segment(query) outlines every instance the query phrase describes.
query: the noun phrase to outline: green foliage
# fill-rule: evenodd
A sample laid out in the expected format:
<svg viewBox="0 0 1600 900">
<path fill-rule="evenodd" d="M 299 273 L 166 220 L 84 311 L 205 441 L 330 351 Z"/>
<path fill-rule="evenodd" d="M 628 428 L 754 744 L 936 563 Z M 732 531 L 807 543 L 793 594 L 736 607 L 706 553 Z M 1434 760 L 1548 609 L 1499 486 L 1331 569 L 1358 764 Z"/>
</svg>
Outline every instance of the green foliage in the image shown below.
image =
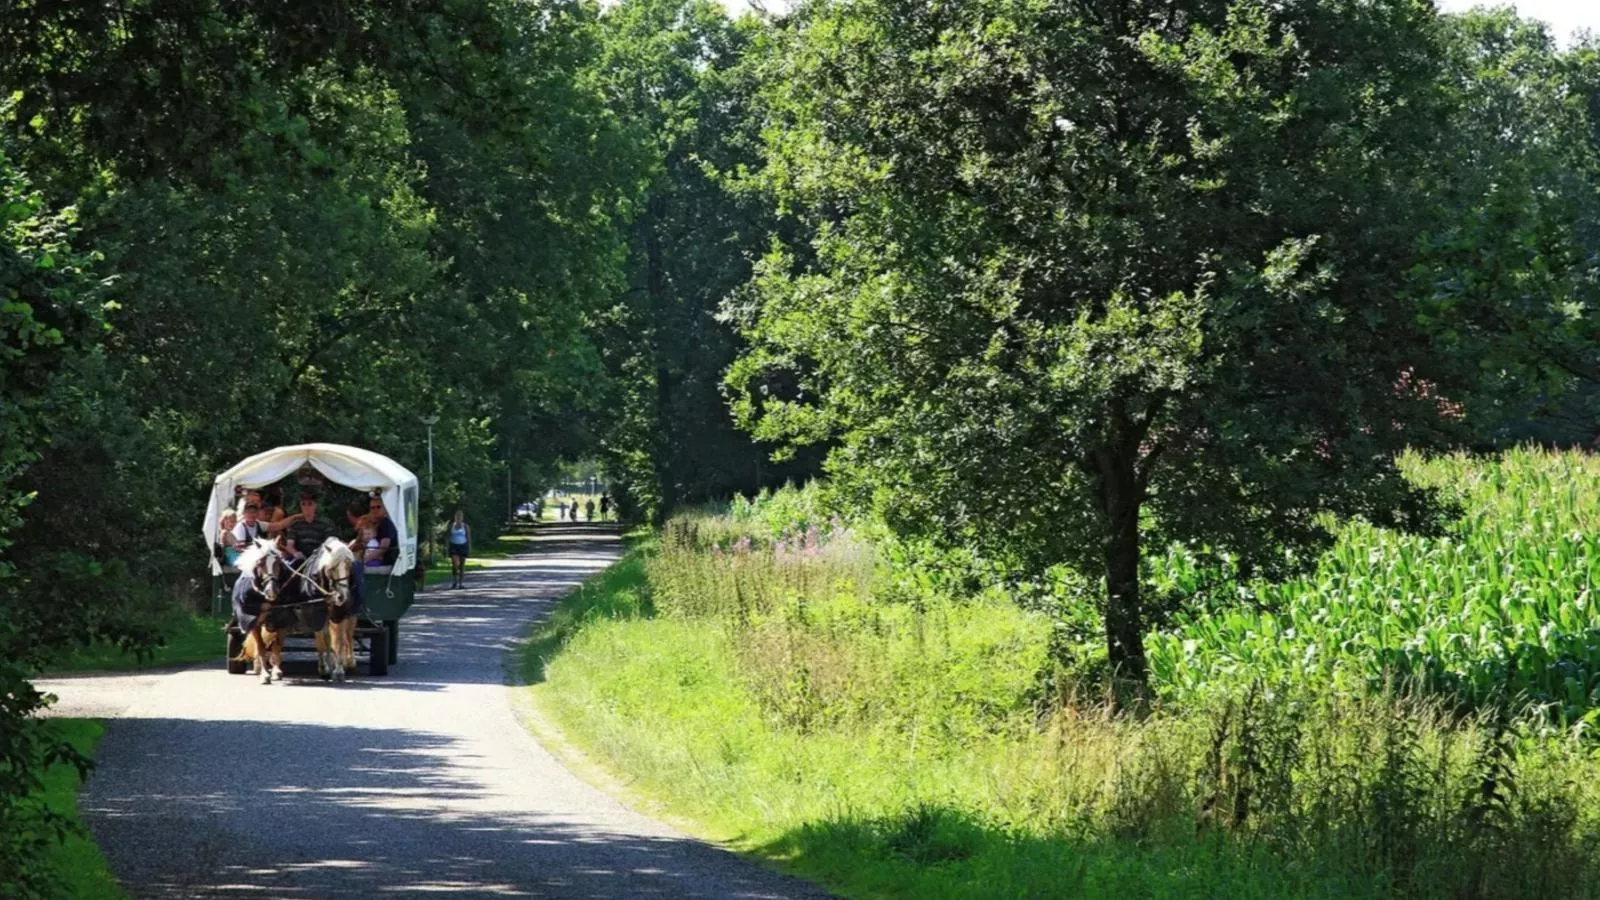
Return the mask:
<svg viewBox="0 0 1600 900">
<path fill-rule="evenodd" d="M 621 237 L 601 210 L 615 205 L 632 166 L 584 72 L 596 51 L 592 10 L 563 2 L 359 4 L 329 18 L 315 5 L 202 3 L 190 9 L 145 3 L 114 11 L 34 5 L 5 34 L 0 86 L 19 93 L 5 119 L 23 156 L 56 196 L 81 198 L 85 225 L 118 281 L 106 372 L 157 450 L 130 445 L 119 455 L 143 462 L 182 447 L 188 457 L 167 470 L 157 492 L 189 495 L 216 470 L 264 447 L 301 440 L 339 440 L 383 451 L 420 472 L 428 465 L 420 414 L 437 413 L 437 497 L 424 498 L 424 512 L 463 503 L 481 531 L 492 530 L 512 493 L 531 493 L 539 472 L 587 438 L 574 419 L 599 405 L 600 358 L 583 334 L 584 315 L 606 301 L 616 276 Z M 150 544 L 160 553 L 180 540 L 192 562 L 192 527 L 160 529 Z"/>
<path fill-rule="evenodd" d="M 775 465 L 764 459 L 768 452 L 736 429 L 721 389 L 722 374 L 741 347 L 731 328 L 714 316 L 723 300 L 745 283 L 774 223 L 769 206 L 728 186 L 728 175 L 756 166 L 757 150 L 748 100 L 755 87 L 739 66 L 759 31 L 752 18 L 735 23 L 713 0 L 627 0 L 608 9 L 601 20 L 605 48 L 596 72 L 616 116 L 647 163 L 631 213 L 625 292 L 593 323 L 615 384 L 616 405 L 605 418 L 606 461 L 623 491 L 619 498 L 624 516 L 662 521 L 681 505 L 723 499 L 810 473 L 815 459 Z"/>
<path fill-rule="evenodd" d="M 124 900 L 125 896 L 96 844 L 86 833 L 73 833 L 47 850 L 41 867 L 58 875 L 57 896 L 74 900 Z M 45 806 L 80 828 L 77 796 L 83 782 L 83 773 L 71 764 L 56 764 L 45 771 L 41 779 L 40 799 Z M 85 758 L 92 757 L 104 728 L 95 720 L 56 718 L 49 723 L 55 735 Z"/>
<path fill-rule="evenodd" d="M 92 275 L 93 258 L 75 248 L 73 212 L 51 209 L 7 154 L 9 144 L 0 139 L 0 553 L 0 684 L 0 895 L 22 898 L 41 896 L 50 888 L 51 872 L 41 860 L 48 848 L 71 832 L 71 820 L 41 799 L 41 772 L 58 763 L 85 772 L 88 758 L 34 715 L 47 701 L 28 680 L 50 649 L 69 635 L 90 630 L 83 603 L 63 609 L 36 602 L 26 560 L 19 567 L 14 546 L 22 518 L 36 494 L 25 483 L 43 457 L 57 405 L 69 397 L 64 378 L 99 333 L 102 283 Z"/>
<path fill-rule="evenodd" d="M 928 897 L 1055 896 L 1405 897 L 1594 896 L 1600 821 L 1594 815 L 1595 760 L 1575 737 L 1509 728 L 1499 716 L 1461 717 L 1443 704 L 1380 691 L 1309 691 L 1269 670 L 1175 705 L 1158 700 L 1142 719 L 1116 715 L 1095 696 L 1041 696 L 1030 676 L 1047 669 L 1048 625 L 1010 603 L 949 599 L 932 590 L 914 599 L 884 596 L 886 559 L 860 538 L 838 537 L 809 556 L 751 539 L 742 550 L 690 537 L 719 532 L 703 518 L 673 520 L 659 547 L 636 552 L 560 606 L 560 642 L 543 641 L 527 657 L 542 675 L 533 695 L 583 747 L 623 773 L 630 784 L 719 837 L 851 896 Z M 1455 480 L 1460 463 L 1440 463 L 1431 476 Z"/>
<path fill-rule="evenodd" d="M 549 617 L 543 620 L 524 649 L 522 674 L 525 681 L 533 683 L 543 682 L 546 665 L 550 659 L 564 652 L 567 644 L 586 628 L 597 622 L 609 620 L 623 621 L 653 617 L 653 604 L 645 588 L 644 560 L 653 545 L 647 540 L 636 544 L 624 558 L 568 595 Z"/>
<path fill-rule="evenodd" d="M 93 672 L 160 668 L 219 660 L 225 655 L 223 632 L 228 619 L 170 608 L 163 614 L 158 613 L 141 619 L 139 624 L 153 631 L 155 646 L 131 651 L 118 643 L 95 643 L 78 649 L 63 658 L 52 662 L 48 668 L 55 672 Z"/>
<path fill-rule="evenodd" d="M 1600 539 L 1593 530 L 1600 513 L 1600 458 L 1579 452 L 1553 453 L 1524 448 L 1490 461 L 1458 455 L 1426 461 L 1411 456 L 1406 465 L 1413 478 L 1457 494 L 1465 511 L 1460 521 L 1441 537 L 1404 536 L 1357 522 L 1344 529 L 1337 544 L 1307 575 L 1281 583 L 1251 585 L 1256 610 L 1233 608 L 1187 617 L 1150 644 L 1152 670 L 1161 689 L 1182 697 L 1222 685 L 1258 680 L 1277 685 L 1303 683 L 1316 689 L 1355 692 L 1386 681 L 1409 682 L 1471 704 L 1547 707 L 1557 720 L 1569 724 L 1593 721 L 1600 706 L 1600 663 L 1591 638 L 1600 624 L 1591 596 L 1600 579 Z"/>
<path fill-rule="evenodd" d="M 0 894 L 27 897 L 49 819 L 19 803 L 51 758 L 78 759 L 28 718 L 44 700 L 26 682 L 37 670 L 100 654 L 139 659 L 164 635 L 167 618 L 195 607 L 205 578 L 196 515 L 214 472 L 267 447 L 316 439 L 369 446 L 421 473 L 429 467 L 422 415 L 439 415 L 424 514 L 464 505 L 481 541 L 490 541 L 511 494 L 529 494 L 560 458 L 585 451 L 593 438 L 578 419 L 602 407 L 603 360 L 585 330 L 588 315 L 608 304 L 620 278 L 623 240 L 613 213 L 637 177 L 634 158 L 587 74 L 599 50 L 593 7 L 559 0 L 326 4 L 201 2 L 189 4 L 135 2 L 107 8 L 44 2 L 9 9 L 0 33 L 0 860 Z"/>
<path fill-rule="evenodd" d="M 1489 403 L 1523 380 L 1529 337 L 1568 305 L 1537 286 L 1582 282 L 1573 259 L 1516 251 L 1526 232 L 1472 229 L 1474 244 L 1495 261 L 1449 255 L 1433 245 L 1484 199 L 1501 170 L 1459 147 L 1454 125 L 1472 109 L 1451 79 L 1476 77 L 1446 62 L 1448 34 L 1429 5 L 1414 0 L 1214 3 L 1040 4 L 1004 0 L 938 5 L 878 0 L 803 5 L 758 58 L 767 191 L 806 226 L 760 264 L 747 298 L 730 308 L 752 348 L 730 372 L 743 419 L 764 440 L 838 441 L 829 463 L 843 490 L 881 511 L 896 531 L 975 551 L 1033 579 L 1060 565 L 1101 590 L 1109 663 L 1138 683 L 1145 675 L 1141 553 L 1176 542 L 1208 561 L 1275 578 L 1295 572 L 1332 541 L 1326 513 L 1426 531 L 1440 512 L 1429 492 L 1402 479 L 1393 459 L 1403 448 L 1449 446 L 1470 436 L 1462 403 Z M 1472 285 L 1446 293 L 1445 281 L 1491 271 L 1528 290 L 1516 296 Z"/>
<path fill-rule="evenodd" d="M 1453 213 L 1424 241 L 1425 259 L 1419 273 L 1433 291 L 1421 314 L 1444 326 L 1438 335 L 1450 352 L 1480 363 L 1492 382 L 1489 390 L 1460 398 L 1483 434 L 1504 444 L 1530 438 L 1566 444 L 1587 444 L 1600 436 L 1600 328 L 1593 313 L 1596 286 L 1588 247 L 1600 230 L 1600 149 L 1595 114 L 1600 108 L 1600 56 L 1593 44 L 1558 53 L 1545 26 L 1501 10 L 1480 10 L 1443 19 L 1450 92 L 1458 109 L 1450 143 L 1439 154 L 1451 175 L 1442 188 Z M 1518 384 L 1520 399 L 1506 403 L 1504 387 Z"/>
</svg>

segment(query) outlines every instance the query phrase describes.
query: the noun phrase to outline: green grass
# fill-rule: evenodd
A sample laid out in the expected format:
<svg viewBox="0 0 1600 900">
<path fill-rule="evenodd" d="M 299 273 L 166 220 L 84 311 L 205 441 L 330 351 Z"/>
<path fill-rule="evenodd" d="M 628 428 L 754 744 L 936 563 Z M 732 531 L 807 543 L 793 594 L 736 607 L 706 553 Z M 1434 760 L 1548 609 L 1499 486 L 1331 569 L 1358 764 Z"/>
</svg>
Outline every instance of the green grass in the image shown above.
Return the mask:
<svg viewBox="0 0 1600 900">
<path fill-rule="evenodd" d="M 952 598 L 890 566 L 849 529 L 797 543 L 791 528 L 768 546 L 739 539 L 744 524 L 700 515 L 642 546 L 563 602 L 526 648 L 523 664 L 532 700 L 575 744 L 641 794 L 709 838 L 859 897 L 1293 897 L 1600 896 L 1600 767 L 1591 747 L 1576 735 L 1502 729 L 1489 718 L 1462 718 L 1444 702 L 1391 695 L 1360 679 L 1338 692 L 1286 673 L 1272 647 L 1241 641 L 1217 690 L 1173 693 L 1141 719 L 1111 716 L 1097 703 L 1076 701 L 1049 677 L 1049 622 L 993 594 Z M 1538 537 L 1552 532 L 1528 513 L 1547 504 L 1531 494 L 1508 500 L 1501 492 L 1460 528 Z M 1406 538 L 1362 543 L 1364 565 L 1380 571 L 1423 566 Z M 1519 491 L 1560 480 L 1505 476 L 1526 458 L 1473 470 Z M 1468 462 L 1439 463 L 1432 476 L 1471 484 Z M 1372 644 L 1352 640 L 1342 648 L 1357 655 Z"/>
<path fill-rule="evenodd" d="M 62 896 L 74 900 L 121 900 L 125 897 L 95 843 L 86 836 L 74 835 L 54 847 L 48 867 L 59 875 L 63 888 Z M 79 823 L 77 797 L 81 784 L 77 771 L 69 765 L 57 764 L 45 772 L 42 779 L 44 800 L 52 810 Z M 95 720 L 62 718 L 50 720 L 79 752 L 91 757 L 103 731 L 101 724 Z"/>
<path fill-rule="evenodd" d="M 166 615 L 158 624 L 164 643 L 154 649 L 149 657 L 142 659 L 113 645 L 98 644 L 78 649 L 50 669 L 56 672 L 106 671 L 147 669 L 192 664 L 220 659 L 226 652 L 223 629 L 228 619 L 176 611 Z"/>
<path fill-rule="evenodd" d="M 1226 841 L 1179 839 L 1151 845 L 1082 833 L 1029 809 L 1053 801 L 1054 769 L 1065 761 L 1059 746 L 1047 736 L 955 742 L 932 727 L 921 733 L 860 730 L 798 732 L 773 722 L 738 676 L 736 653 L 725 630 L 699 622 L 650 618 L 643 561 L 637 552 L 574 595 L 528 647 L 523 664 L 535 701 L 574 742 L 644 795 L 694 823 L 700 834 L 854 897 L 976 898 L 1022 896 L 1259 897 L 1380 895 L 1377 884 L 1336 879 Z M 1098 767 L 1106 762 L 1104 737 L 1079 749 Z"/>
</svg>

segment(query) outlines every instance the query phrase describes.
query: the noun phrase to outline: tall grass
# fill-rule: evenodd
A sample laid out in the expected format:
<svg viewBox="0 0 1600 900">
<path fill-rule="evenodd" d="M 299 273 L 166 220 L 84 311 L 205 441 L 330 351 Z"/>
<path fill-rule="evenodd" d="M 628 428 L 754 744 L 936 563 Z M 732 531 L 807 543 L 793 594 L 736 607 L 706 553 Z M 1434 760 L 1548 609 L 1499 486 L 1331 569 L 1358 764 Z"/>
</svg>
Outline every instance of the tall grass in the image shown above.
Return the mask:
<svg viewBox="0 0 1600 900">
<path fill-rule="evenodd" d="M 125 896 L 96 844 L 81 825 L 77 800 L 82 781 L 81 773 L 70 763 L 58 762 L 43 769 L 38 801 L 60 818 L 66 829 L 57 839 L 45 842 L 40 861 L 48 877 L 46 897 L 58 897 L 64 900 L 123 900 Z M 56 718 L 48 721 L 47 727 L 53 729 L 82 755 L 91 758 L 104 729 L 100 723 L 88 719 Z M 29 896 L 17 886 L 0 883 L 0 895 L 11 897 Z"/>
<path fill-rule="evenodd" d="M 1167 691 L 1144 718 L 1115 717 L 1096 696 L 1073 696 L 1073 684 L 1049 679 L 1052 621 L 995 594 L 923 590 L 875 543 L 829 519 L 775 528 L 758 503 L 737 518 L 699 515 L 672 523 L 653 552 L 629 559 L 620 602 L 605 602 L 603 586 L 580 596 L 576 608 L 608 610 L 569 618 L 540 695 L 571 734 L 645 790 L 720 836 L 861 896 L 1224 896 L 1600 897 L 1600 771 L 1580 733 L 1523 727 L 1504 704 L 1481 704 L 1474 713 L 1442 694 L 1399 689 L 1363 658 L 1367 644 L 1349 642 L 1348 690 L 1285 669 L 1276 648 L 1229 646 L 1230 668 L 1186 662 L 1185 677 L 1215 674 L 1204 690 Z M 1514 535 L 1561 534 L 1561 515 L 1542 509 L 1551 526 L 1507 524 L 1541 504 L 1499 499 L 1478 515 L 1480 527 Z M 1470 514 L 1479 485 L 1471 461 L 1452 459 L 1417 473 L 1462 485 Z M 1365 547 L 1369 567 L 1386 572 L 1393 536 Z M 1550 459 L 1520 453 L 1500 463 L 1515 470 Z M 1180 631 L 1162 649 L 1201 639 Z"/>
</svg>

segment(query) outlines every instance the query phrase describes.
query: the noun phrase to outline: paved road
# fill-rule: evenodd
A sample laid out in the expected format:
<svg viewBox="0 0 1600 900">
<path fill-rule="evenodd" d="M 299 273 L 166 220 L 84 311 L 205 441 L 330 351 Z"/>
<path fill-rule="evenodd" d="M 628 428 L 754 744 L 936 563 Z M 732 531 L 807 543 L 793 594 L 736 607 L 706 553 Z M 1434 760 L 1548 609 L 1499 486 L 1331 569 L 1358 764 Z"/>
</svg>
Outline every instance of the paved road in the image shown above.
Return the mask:
<svg viewBox="0 0 1600 900">
<path fill-rule="evenodd" d="M 565 898 L 654 897 L 812 898 L 824 895 L 803 883 L 780 877 L 635 813 L 566 771 L 515 721 L 503 670 L 506 652 L 529 619 L 547 612 L 554 598 L 620 555 L 619 540 L 597 529 L 551 527 L 528 554 L 470 574 L 466 590 L 429 590 L 402 622 L 401 661 L 388 676 L 335 686 L 309 676 L 270 686 L 224 672 L 220 663 L 164 673 L 64 678 L 44 684 L 61 698 L 55 713 L 109 718 L 96 769 L 80 800 L 86 821 L 129 893 L 138 898 L 546 897 Z"/>
</svg>

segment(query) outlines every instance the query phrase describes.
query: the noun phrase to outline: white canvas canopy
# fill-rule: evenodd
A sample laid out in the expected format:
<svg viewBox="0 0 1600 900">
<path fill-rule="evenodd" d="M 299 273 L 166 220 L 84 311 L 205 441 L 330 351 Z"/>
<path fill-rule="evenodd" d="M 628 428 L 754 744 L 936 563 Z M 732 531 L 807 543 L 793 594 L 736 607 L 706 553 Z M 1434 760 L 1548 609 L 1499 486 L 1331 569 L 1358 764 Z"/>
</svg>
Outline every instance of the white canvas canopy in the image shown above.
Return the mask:
<svg viewBox="0 0 1600 900">
<path fill-rule="evenodd" d="M 216 541 L 221 512 L 235 502 L 236 488 L 258 489 L 275 483 L 309 465 L 331 482 L 360 490 L 378 490 L 397 530 L 400 552 L 394 568 L 396 572 L 408 571 L 415 566 L 417 555 L 417 520 L 418 480 L 412 472 L 386 456 L 359 448 L 338 444 L 313 443 L 276 448 L 247 458 L 216 477 L 203 524 L 203 536 L 208 552 Z M 213 557 L 213 573 L 220 572 L 220 566 Z"/>
</svg>

